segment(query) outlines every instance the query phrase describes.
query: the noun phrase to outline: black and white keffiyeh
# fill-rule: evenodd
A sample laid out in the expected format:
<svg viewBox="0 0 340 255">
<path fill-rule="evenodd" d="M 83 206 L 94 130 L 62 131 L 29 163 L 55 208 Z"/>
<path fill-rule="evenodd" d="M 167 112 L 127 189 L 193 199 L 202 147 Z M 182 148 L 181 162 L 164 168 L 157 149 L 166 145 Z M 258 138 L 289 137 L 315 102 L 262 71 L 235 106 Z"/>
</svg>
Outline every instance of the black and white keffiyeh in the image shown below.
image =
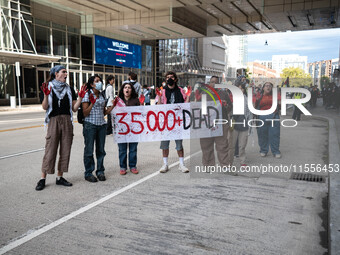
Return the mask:
<svg viewBox="0 0 340 255">
<path fill-rule="evenodd" d="M 61 82 L 55 79 L 50 82 L 49 83 L 48 88 L 53 90 L 54 93 L 58 99 L 58 105 L 60 108 L 60 103 L 61 101 L 65 96 L 67 94 L 69 99 L 70 107 L 71 122 L 73 123 L 72 103 L 72 93 L 69 85 L 66 83 Z M 53 102 L 53 96 L 51 92 L 48 97 L 48 108 L 46 111 L 45 121 L 44 125 L 46 126 L 48 123 L 50 119 L 49 120 L 49 115 L 52 111 L 53 109 L 53 105 L 52 100 Z"/>
</svg>

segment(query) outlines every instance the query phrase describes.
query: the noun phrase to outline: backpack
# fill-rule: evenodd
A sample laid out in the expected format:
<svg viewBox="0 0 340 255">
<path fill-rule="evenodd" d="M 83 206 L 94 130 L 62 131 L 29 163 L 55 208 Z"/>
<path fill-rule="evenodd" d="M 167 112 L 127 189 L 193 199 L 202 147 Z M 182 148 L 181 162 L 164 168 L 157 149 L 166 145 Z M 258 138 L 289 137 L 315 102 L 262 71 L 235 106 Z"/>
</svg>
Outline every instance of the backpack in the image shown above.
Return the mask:
<svg viewBox="0 0 340 255">
<path fill-rule="evenodd" d="M 84 122 L 85 117 L 83 113 L 83 110 L 82 103 L 81 103 L 78 109 L 77 114 L 77 120 L 79 124 L 83 124 Z M 90 92 L 86 92 L 89 94 L 90 94 Z"/>
</svg>

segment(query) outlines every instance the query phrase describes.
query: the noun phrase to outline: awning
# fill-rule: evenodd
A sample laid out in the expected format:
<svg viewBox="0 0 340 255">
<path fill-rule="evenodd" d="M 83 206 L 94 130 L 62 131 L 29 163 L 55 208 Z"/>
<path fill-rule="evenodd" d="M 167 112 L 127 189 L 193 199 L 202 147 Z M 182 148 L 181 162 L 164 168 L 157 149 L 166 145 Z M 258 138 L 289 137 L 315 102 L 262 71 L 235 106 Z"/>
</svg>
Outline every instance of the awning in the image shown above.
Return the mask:
<svg viewBox="0 0 340 255">
<path fill-rule="evenodd" d="M 49 63 L 54 62 L 58 62 L 60 58 L 61 57 L 59 57 L 44 55 L 25 53 L 16 52 L 10 51 L 6 51 L 0 50 L 0 63 L 5 64 L 15 64 L 15 62 L 20 62 L 20 65 L 37 65 Z"/>
</svg>

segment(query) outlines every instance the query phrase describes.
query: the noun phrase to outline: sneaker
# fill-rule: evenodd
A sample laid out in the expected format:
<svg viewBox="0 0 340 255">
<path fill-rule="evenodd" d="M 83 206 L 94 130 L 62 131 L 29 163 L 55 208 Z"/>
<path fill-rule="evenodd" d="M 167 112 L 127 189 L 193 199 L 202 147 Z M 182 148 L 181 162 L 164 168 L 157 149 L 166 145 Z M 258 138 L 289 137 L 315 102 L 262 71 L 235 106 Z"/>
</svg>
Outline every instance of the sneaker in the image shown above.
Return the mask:
<svg viewBox="0 0 340 255">
<path fill-rule="evenodd" d="M 133 168 L 129 170 L 134 174 L 138 174 L 139 173 L 137 169 L 136 168 Z"/>
<path fill-rule="evenodd" d="M 261 157 L 264 157 L 268 154 L 265 153 L 260 153 Z"/>
<path fill-rule="evenodd" d="M 86 180 L 93 183 L 98 181 L 96 177 L 92 175 L 90 176 L 86 176 L 85 179 Z"/>
<path fill-rule="evenodd" d="M 120 171 L 120 175 L 126 175 L 127 173 L 127 171 L 123 169 L 121 170 Z"/>
<path fill-rule="evenodd" d="M 72 183 L 68 182 L 67 180 L 62 177 L 60 177 L 59 181 L 57 178 L 56 180 L 56 184 L 59 185 L 68 186 L 72 186 Z"/>
<path fill-rule="evenodd" d="M 40 179 L 38 183 L 37 184 L 36 188 L 34 188 L 38 191 L 43 190 L 45 187 L 45 179 Z"/>
<path fill-rule="evenodd" d="M 188 173 L 189 171 L 189 170 L 185 165 L 179 164 L 179 170 L 183 172 L 184 173 Z"/>
<path fill-rule="evenodd" d="M 274 157 L 279 159 L 280 158 L 282 157 L 281 154 L 277 154 L 275 155 L 274 156 Z"/>
<path fill-rule="evenodd" d="M 165 173 L 169 170 L 168 165 L 164 164 L 160 169 L 159 172 L 161 173 Z"/>
<path fill-rule="evenodd" d="M 103 174 L 99 174 L 98 176 L 97 174 L 97 179 L 100 181 L 106 181 L 105 175 Z"/>
</svg>

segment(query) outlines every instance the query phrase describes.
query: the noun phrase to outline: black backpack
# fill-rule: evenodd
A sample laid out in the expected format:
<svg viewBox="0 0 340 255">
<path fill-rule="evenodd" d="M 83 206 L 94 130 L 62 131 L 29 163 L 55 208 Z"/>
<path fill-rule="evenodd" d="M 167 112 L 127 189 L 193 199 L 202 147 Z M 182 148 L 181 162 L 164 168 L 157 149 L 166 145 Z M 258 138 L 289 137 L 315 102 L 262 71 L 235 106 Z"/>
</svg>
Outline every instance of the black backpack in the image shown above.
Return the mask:
<svg viewBox="0 0 340 255">
<path fill-rule="evenodd" d="M 83 113 L 83 110 L 82 103 L 81 103 L 78 109 L 77 114 L 77 120 L 79 124 L 83 124 L 84 122 L 85 117 Z M 90 92 L 86 92 L 89 94 L 90 94 Z"/>
</svg>

